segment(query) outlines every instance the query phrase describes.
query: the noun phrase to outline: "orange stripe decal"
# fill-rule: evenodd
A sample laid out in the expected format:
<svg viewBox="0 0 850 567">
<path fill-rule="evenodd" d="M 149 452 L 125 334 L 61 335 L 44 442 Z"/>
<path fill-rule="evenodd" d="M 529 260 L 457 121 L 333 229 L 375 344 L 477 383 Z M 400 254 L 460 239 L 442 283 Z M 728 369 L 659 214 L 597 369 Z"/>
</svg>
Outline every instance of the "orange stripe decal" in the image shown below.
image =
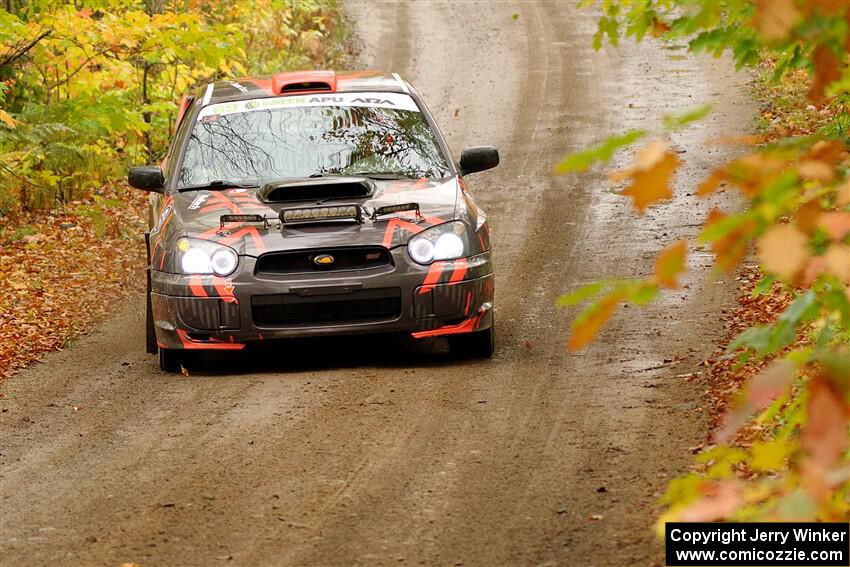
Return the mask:
<svg viewBox="0 0 850 567">
<path fill-rule="evenodd" d="M 446 326 L 431 330 L 410 333 L 415 338 L 423 338 L 456 334 L 473 332 L 475 330 L 479 322 L 480 316 L 475 316 L 455 325 Z"/>
<path fill-rule="evenodd" d="M 201 342 L 190 339 L 187 331 L 180 329 L 175 330 L 185 350 L 240 350 L 245 347 L 245 343 L 221 342 Z"/>
<path fill-rule="evenodd" d="M 448 283 L 453 284 L 462 281 L 465 276 L 467 272 L 468 267 L 468 263 L 466 259 L 459 259 L 454 262 L 455 269 L 452 274 Z"/>
<path fill-rule="evenodd" d="M 191 291 L 194 296 L 199 297 L 209 297 L 203 285 L 202 277 L 197 275 L 189 276 L 189 286 Z"/>
<path fill-rule="evenodd" d="M 446 262 L 434 262 L 427 273 L 422 285 L 418 293 L 423 294 L 431 291 L 436 283 L 438 282 Z"/>
</svg>

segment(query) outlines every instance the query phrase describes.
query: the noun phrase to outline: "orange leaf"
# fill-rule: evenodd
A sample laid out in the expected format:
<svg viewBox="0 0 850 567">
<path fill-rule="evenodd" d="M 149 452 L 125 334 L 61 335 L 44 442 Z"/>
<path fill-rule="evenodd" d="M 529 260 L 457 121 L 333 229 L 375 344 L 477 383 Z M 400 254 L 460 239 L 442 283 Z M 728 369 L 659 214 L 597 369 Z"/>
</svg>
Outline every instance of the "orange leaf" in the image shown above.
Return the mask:
<svg viewBox="0 0 850 567">
<path fill-rule="evenodd" d="M 826 378 L 821 376 L 812 381 L 810 387 L 810 395 L 808 403 L 808 421 L 801 436 L 801 443 L 811 459 L 823 470 L 831 468 L 847 448 L 848 442 L 847 430 L 848 420 L 847 407 L 842 398 Z"/>
<path fill-rule="evenodd" d="M 794 365 L 789 360 L 781 359 L 772 363 L 764 370 L 753 378 L 747 388 L 747 393 L 748 401 L 753 405 L 755 409 L 760 409 L 781 395 L 787 389 L 794 377 Z"/>
<path fill-rule="evenodd" d="M 733 481 L 727 481 L 722 483 L 710 482 L 705 484 L 700 487 L 703 494 L 701 498 L 681 511 L 676 520 L 684 522 L 709 522 L 727 518 L 744 503 L 744 494 L 739 484 Z"/>
<path fill-rule="evenodd" d="M 816 47 L 812 55 L 812 59 L 814 68 L 814 73 L 811 86 L 807 94 L 808 98 L 814 102 L 818 102 L 823 99 L 827 85 L 841 78 L 840 62 L 832 50 L 832 49 L 822 43 Z"/>
<path fill-rule="evenodd" d="M 648 206 L 659 201 L 672 198 L 673 194 L 670 185 L 671 178 L 681 162 L 675 154 L 667 150 L 666 144 L 659 142 L 653 142 L 636 153 L 635 163 L 631 168 L 611 173 L 611 179 L 615 181 L 630 178 L 631 184 L 621 194 L 633 197 L 635 208 L 642 214 Z"/>
<path fill-rule="evenodd" d="M 805 233 L 810 234 L 817 228 L 822 210 L 819 199 L 813 199 L 800 206 L 795 217 L 795 221 L 798 228 Z"/>
<path fill-rule="evenodd" d="M 825 270 L 837 277 L 841 282 L 850 283 L 850 247 L 843 245 L 831 244 L 823 256 L 825 266 Z"/>
<path fill-rule="evenodd" d="M 841 161 L 845 152 L 845 147 L 842 142 L 835 140 L 820 140 L 812 146 L 807 155 L 809 159 L 821 160 L 833 165 Z"/>
<path fill-rule="evenodd" d="M 572 325 L 572 331 L 567 345 L 569 350 L 574 351 L 580 349 L 592 340 L 596 335 L 604 323 L 611 317 L 622 298 L 622 293 L 612 293 L 603 298 L 598 302 L 590 307 L 583 313 L 579 317 Z"/>
<path fill-rule="evenodd" d="M 720 185 L 726 178 L 725 174 L 720 170 L 716 170 L 698 186 L 696 192 L 697 196 L 704 197 L 716 191 Z"/>
<path fill-rule="evenodd" d="M 850 231 L 850 212 L 832 211 L 821 215 L 819 219 L 819 225 L 824 229 L 831 239 L 837 242 L 842 240 Z"/>
<path fill-rule="evenodd" d="M 754 197 L 761 191 L 763 187 L 770 184 L 787 166 L 787 162 L 762 152 L 747 155 L 734 161 L 725 168 L 729 182 L 735 186 L 747 197 Z"/>
<path fill-rule="evenodd" d="M 802 178 L 824 182 L 828 182 L 833 180 L 835 176 L 835 171 L 829 164 L 821 160 L 808 159 L 800 162 L 797 167 L 799 173 Z"/>
<path fill-rule="evenodd" d="M 764 233 L 758 241 L 758 257 L 765 269 L 787 280 L 791 280 L 806 263 L 809 257 L 807 236 L 794 225 L 786 224 L 773 227 Z"/>
<path fill-rule="evenodd" d="M 718 265 L 723 271 L 731 273 L 746 255 L 748 246 L 748 238 L 755 229 L 755 222 L 751 219 L 747 219 L 738 226 L 731 230 L 724 236 L 715 240 L 711 243 L 712 249 L 716 257 Z M 714 208 L 709 214 L 705 224 L 706 228 L 725 218 L 726 214 Z"/>
<path fill-rule="evenodd" d="M 827 265 L 825 256 L 817 256 L 812 258 L 804 270 L 801 284 L 807 288 L 823 273 L 827 272 Z"/>
<path fill-rule="evenodd" d="M 753 23 L 765 40 L 774 41 L 785 39 L 800 18 L 800 14 L 796 7 L 794 0 L 757 0 L 755 4 L 756 10 Z"/>
<path fill-rule="evenodd" d="M 655 279 L 658 284 L 663 287 L 674 289 L 678 287 L 677 279 L 679 274 L 685 270 L 685 264 L 687 252 L 687 246 L 685 241 L 679 241 L 664 250 L 658 257 L 655 264 Z"/>
<path fill-rule="evenodd" d="M 850 180 L 847 180 L 844 184 L 840 186 L 836 189 L 837 193 L 837 197 L 836 204 L 841 207 L 843 207 L 850 204 Z M 850 34 L 847 35 L 850 37 Z"/>
<path fill-rule="evenodd" d="M 666 23 L 662 21 L 657 18 L 653 18 L 652 23 L 652 32 L 653 36 L 657 38 L 661 36 L 670 30 L 670 26 Z"/>
</svg>

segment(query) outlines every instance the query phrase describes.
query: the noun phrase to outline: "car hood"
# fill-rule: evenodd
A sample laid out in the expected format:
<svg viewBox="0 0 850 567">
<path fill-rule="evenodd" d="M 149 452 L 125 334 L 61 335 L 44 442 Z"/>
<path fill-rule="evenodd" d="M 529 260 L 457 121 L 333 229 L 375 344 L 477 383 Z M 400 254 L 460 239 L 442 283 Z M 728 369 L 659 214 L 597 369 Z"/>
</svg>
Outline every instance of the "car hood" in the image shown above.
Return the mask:
<svg viewBox="0 0 850 567">
<path fill-rule="evenodd" d="M 237 188 L 209 191 L 192 191 L 175 194 L 164 201 L 159 220 L 152 233 L 163 227 L 171 214 L 178 218 L 171 238 L 183 236 L 211 240 L 233 247 L 241 255 L 257 256 L 270 251 L 339 246 L 380 245 L 389 248 L 405 244 L 411 235 L 424 229 L 456 218 L 460 192 L 459 178 L 454 177 L 447 180 L 369 180 L 375 186 L 370 197 L 329 201 L 323 204 L 359 203 L 370 210 L 379 207 L 413 202 L 419 205 L 422 218 L 417 222 L 412 210 L 358 223 L 351 222 L 280 226 L 278 219 L 281 209 L 307 207 L 317 203 L 306 202 L 266 203 L 260 199 L 261 188 Z M 227 223 L 222 231 L 220 217 L 226 214 L 258 214 L 273 220 L 267 229 L 260 223 Z"/>
</svg>

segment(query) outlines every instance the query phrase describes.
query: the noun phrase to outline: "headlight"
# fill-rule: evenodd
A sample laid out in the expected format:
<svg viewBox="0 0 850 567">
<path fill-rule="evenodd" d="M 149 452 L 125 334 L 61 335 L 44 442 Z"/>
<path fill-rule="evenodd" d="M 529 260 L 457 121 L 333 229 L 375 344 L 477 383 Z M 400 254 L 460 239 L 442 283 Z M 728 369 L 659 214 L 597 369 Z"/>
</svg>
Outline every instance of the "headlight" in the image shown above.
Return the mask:
<svg viewBox="0 0 850 567">
<path fill-rule="evenodd" d="M 215 274 L 221 276 L 227 276 L 234 272 L 238 264 L 238 254 L 231 248 L 207 240 L 183 238 L 178 241 L 179 271 L 184 274 Z"/>
<path fill-rule="evenodd" d="M 475 253 L 470 244 L 466 224 L 461 221 L 452 221 L 425 230 L 411 238 L 408 242 L 408 253 L 414 261 L 420 264 L 429 264 L 434 261 L 455 259 L 469 256 Z"/>
</svg>

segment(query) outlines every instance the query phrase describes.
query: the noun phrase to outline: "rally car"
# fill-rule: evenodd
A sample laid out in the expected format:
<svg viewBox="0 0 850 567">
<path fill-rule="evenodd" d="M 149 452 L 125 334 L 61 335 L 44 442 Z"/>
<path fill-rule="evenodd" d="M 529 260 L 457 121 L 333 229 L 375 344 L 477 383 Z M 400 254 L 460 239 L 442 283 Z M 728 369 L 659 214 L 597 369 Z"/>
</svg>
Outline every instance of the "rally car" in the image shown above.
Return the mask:
<svg viewBox="0 0 850 567">
<path fill-rule="evenodd" d="M 494 347 L 494 281 L 488 221 L 463 181 L 465 175 L 495 167 L 500 162 L 497 150 L 490 146 L 467 147 L 456 164 L 431 114 L 411 85 L 394 73 L 307 71 L 216 82 L 181 100 L 174 139 L 161 166 L 133 167 L 127 179 L 132 187 L 150 192 L 151 214 L 148 234 L 147 347 L 165 371 L 177 371 L 194 354 L 208 350 L 240 350 L 253 342 L 294 337 L 389 332 L 408 333 L 416 338 L 448 337 L 451 352 L 464 356 L 490 357 Z"/>
</svg>

